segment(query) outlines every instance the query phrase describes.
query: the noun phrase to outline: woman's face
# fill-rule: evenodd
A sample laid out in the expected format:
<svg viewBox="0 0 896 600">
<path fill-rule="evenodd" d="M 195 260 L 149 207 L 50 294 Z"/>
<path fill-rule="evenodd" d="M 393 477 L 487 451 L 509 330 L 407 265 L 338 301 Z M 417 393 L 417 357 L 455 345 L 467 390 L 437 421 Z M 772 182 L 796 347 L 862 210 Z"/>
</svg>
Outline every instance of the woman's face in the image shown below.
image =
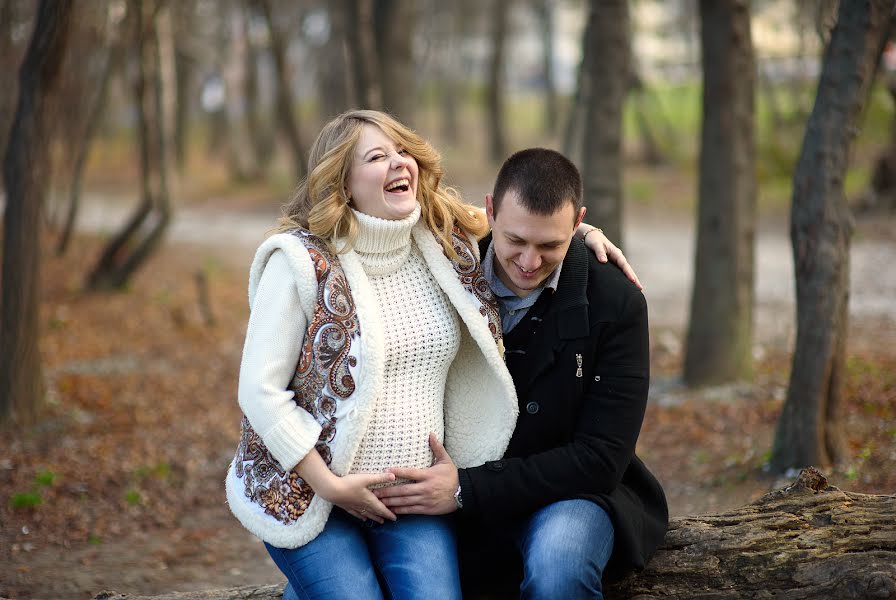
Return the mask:
<svg viewBox="0 0 896 600">
<path fill-rule="evenodd" d="M 357 210 L 371 216 L 389 220 L 397 220 L 405 218 L 415 209 L 418 178 L 418 166 L 415 160 L 400 146 L 389 137 L 377 126 L 370 124 L 364 124 L 352 158 L 352 162 L 346 184 L 346 191 L 353 207 Z"/>
</svg>

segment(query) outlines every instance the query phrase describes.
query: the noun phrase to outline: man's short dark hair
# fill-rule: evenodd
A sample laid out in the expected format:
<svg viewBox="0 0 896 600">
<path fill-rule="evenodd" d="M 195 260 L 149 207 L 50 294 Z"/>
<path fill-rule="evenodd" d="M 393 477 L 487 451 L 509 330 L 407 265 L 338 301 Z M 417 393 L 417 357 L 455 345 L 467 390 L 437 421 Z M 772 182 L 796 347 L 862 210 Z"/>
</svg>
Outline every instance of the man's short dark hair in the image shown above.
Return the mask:
<svg viewBox="0 0 896 600">
<path fill-rule="evenodd" d="M 504 195 L 511 191 L 515 192 L 521 205 L 532 213 L 540 215 L 552 215 L 561 209 L 566 202 L 572 202 L 577 215 L 582 205 L 582 182 L 580 173 L 574 164 L 559 152 L 544 148 L 531 148 L 516 152 L 505 161 L 497 176 L 493 193 L 493 210 L 496 215 Z"/>
</svg>

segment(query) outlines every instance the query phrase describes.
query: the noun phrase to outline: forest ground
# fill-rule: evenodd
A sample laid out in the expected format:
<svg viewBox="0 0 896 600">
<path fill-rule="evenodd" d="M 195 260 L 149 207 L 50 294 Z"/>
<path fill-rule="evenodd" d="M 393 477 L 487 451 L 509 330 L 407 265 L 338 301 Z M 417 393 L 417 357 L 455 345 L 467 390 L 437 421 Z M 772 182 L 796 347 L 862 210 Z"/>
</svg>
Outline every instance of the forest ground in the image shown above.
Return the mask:
<svg viewBox="0 0 896 600">
<path fill-rule="evenodd" d="M 223 477 L 237 440 L 239 413 L 234 394 L 247 315 L 246 272 L 254 248 L 274 221 L 274 210 L 230 201 L 195 203 L 179 211 L 163 250 L 143 269 L 125 292 L 84 295 L 81 290 L 86 270 L 96 256 L 102 237 L 126 211 L 94 197 L 81 214 L 81 233 L 65 258 L 44 257 L 41 349 L 44 362 L 48 402 L 39 426 L 0 430 L 4 450 L 0 464 L 0 598 L 90 598 L 102 589 L 144 594 L 277 582 L 282 578 L 259 542 L 239 526 L 224 504 Z M 792 261 L 785 214 L 765 214 L 757 234 L 756 380 L 694 391 L 678 382 L 692 271 L 693 229 L 691 212 L 638 205 L 627 214 L 626 249 L 641 278 L 650 307 L 653 374 L 649 406 L 637 451 L 664 484 L 673 516 L 721 511 L 750 502 L 785 480 L 765 472 L 777 417 L 785 396 L 794 332 Z M 869 216 L 859 218 L 852 251 L 849 354 L 844 423 L 848 453 L 828 474 L 832 484 L 851 491 L 896 494 L 896 254 L 896 217 Z M 214 324 L 207 323 L 199 306 L 195 275 L 200 271 L 208 280 Z"/>
</svg>

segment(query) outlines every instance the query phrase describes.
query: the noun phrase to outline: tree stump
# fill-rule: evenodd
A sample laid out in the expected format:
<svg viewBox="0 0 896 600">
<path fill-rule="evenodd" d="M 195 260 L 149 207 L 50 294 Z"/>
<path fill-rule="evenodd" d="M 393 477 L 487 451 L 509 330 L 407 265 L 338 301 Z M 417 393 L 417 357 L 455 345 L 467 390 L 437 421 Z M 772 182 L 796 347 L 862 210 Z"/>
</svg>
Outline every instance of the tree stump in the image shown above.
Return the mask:
<svg viewBox="0 0 896 600">
<path fill-rule="evenodd" d="M 802 471 L 794 483 L 782 489 L 771 492 L 750 505 L 720 514 L 673 519 L 664 542 L 645 570 L 608 586 L 605 592 L 608 599 L 648 600 L 658 598 L 713 600 L 743 598 L 787 600 L 826 598 L 841 600 L 876 598 L 896 598 L 896 495 L 872 495 L 844 492 L 830 485 L 822 474 L 812 467 Z M 282 585 L 265 585 L 147 597 L 105 592 L 95 595 L 95 600 L 281 600 Z"/>
</svg>

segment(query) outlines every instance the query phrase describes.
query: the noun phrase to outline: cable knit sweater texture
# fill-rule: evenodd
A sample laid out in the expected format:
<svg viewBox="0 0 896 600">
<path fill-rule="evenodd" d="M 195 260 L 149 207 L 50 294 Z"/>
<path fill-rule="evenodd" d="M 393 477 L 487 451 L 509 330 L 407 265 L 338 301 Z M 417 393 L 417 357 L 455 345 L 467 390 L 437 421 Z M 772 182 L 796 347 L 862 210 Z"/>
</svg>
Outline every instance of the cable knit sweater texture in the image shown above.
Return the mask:
<svg viewBox="0 0 896 600">
<path fill-rule="evenodd" d="M 354 249 L 338 256 L 353 296 L 361 333 L 350 348 L 358 363 L 351 371 L 358 388 L 337 410 L 339 435 L 332 444 L 331 470 L 339 476 L 351 472 L 377 472 L 388 466 L 428 467 L 433 459 L 427 443 L 428 431 L 435 431 L 460 466 L 470 466 L 501 457 L 515 425 L 517 407 L 514 387 L 476 298 L 465 289 L 434 236 L 419 219 L 419 208 L 403 221 L 385 221 L 357 213 L 362 231 Z M 315 446 L 322 426 L 295 402 L 289 387 L 318 297 L 314 268 L 307 250 L 293 235 L 279 233 L 265 241 L 256 254 L 250 277 L 250 316 L 240 373 L 239 400 L 242 410 L 272 456 L 288 472 Z M 266 541 L 280 547 L 297 547 L 313 539 L 322 530 L 332 506 L 316 495 L 297 523 L 278 523 L 247 497 L 232 463 L 227 479 L 227 495 L 231 509 L 245 527 Z M 474 240 L 472 253 L 479 255 Z"/>
</svg>

